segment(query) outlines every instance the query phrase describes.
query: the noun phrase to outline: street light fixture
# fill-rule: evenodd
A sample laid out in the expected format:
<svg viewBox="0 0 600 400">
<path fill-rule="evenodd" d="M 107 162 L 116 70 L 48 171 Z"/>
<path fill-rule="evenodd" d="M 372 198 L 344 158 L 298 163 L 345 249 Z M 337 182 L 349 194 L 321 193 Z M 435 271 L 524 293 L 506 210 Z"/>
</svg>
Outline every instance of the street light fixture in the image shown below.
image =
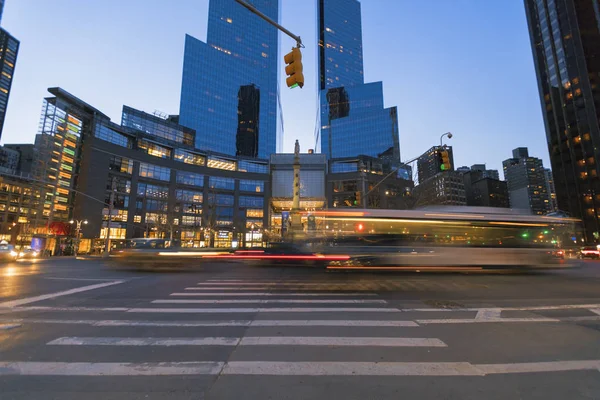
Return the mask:
<svg viewBox="0 0 600 400">
<path fill-rule="evenodd" d="M 450 139 L 454 136 L 453 135 L 451 132 L 447 132 L 443 134 L 442 134 L 440 138 L 440 147 L 444 146 L 443 145 L 443 140 L 444 136 L 447 136 L 449 140 Z"/>
<path fill-rule="evenodd" d="M 81 227 L 82 224 L 88 224 L 88 220 L 72 220 L 68 222 L 72 225 L 76 223 L 76 242 L 75 255 L 79 254 L 78 253 Z"/>
</svg>

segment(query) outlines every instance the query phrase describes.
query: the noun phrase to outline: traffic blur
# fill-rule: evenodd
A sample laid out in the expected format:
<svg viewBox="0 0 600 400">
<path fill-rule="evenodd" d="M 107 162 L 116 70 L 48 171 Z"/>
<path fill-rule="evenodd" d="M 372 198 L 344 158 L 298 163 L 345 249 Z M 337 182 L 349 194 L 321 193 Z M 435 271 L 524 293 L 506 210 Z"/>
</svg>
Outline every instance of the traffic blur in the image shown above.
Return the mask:
<svg viewBox="0 0 600 400">
<path fill-rule="evenodd" d="M 578 251 L 578 220 L 552 216 L 532 216 L 492 209 L 462 207 L 458 210 L 440 207 L 433 209 L 402 211 L 379 210 L 335 211 L 313 212 L 316 229 L 293 231 L 280 242 L 265 243 L 259 248 L 174 248 L 166 239 L 132 239 L 126 248 L 113 251 L 111 257 L 115 264 L 135 267 L 193 268 L 212 261 L 242 262 L 256 266 L 310 266 L 335 270 L 354 270 L 358 269 L 383 270 L 510 269 L 555 268 L 574 267 L 575 259 L 565 255 Z M 585 256 L 598 256 L 598 250 L 594 248 L 595 254 L 592 250 L 579 252 L 581 259 Z"/>
</svg>

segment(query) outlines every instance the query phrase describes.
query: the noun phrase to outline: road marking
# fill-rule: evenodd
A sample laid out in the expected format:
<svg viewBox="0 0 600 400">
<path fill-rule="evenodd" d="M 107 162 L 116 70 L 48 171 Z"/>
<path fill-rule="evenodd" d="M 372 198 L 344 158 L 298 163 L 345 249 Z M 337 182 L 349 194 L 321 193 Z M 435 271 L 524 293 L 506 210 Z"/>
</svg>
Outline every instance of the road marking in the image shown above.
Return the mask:
<svg viewBox="0 0 600 400">
<path fill-rule="evenodd" d="M 37 311 L 60 312 L 64 311 L 79 312 L 79 311 L 86 312 L 94 311 L 105 312 L 127 312 L 131 308 L 121 307 L 61 307 L 39 306 L 27 306 L 25 307 L 13 307 L 0 309 L 0 313 L 7 312 L 12 312 Z"/>
<path fill-rule="evenodd" d="M 212 296 L 235 297 L 240 297 L 244 296 L 251 297 L 277 297 L 281 296 L 292 297 L 314 297 L 318 296 L 329 297 L 339 297 L 362 296 L 378 296 L 374 293 L 284 293 L 262 292 L 242 292 L 216 293 L 212 292 L 208 293 L 186 292 L 171 293 L 170 296 Z M 188 290 L 191 288 L 185 288 Z"/>
<path fill-rule="evenodd" d="M 135 326 L 170 327 L 282 327 L 286 326 L 295 327 L 315 327 L 324 326 L 347 327 L 418 327 L 417 323 L 413 321 L 399 320 L 394 321 L 384 320 L 240 320 L 218 321 L 163 321 L 131 320 L 78 320 L 46 319 L 32 319 L 14 320 L 4 321 L 10 324 L 79 324 L 95 326 Z"/>
<path fill-rule="evenodd" d="M 20 327 L 22 325 L 20 324 L 0 324 L 0 330 L 9 330 Z"/>
<path fill-rule="evenodd" d="M 228 283 L 210 282 L 203 282 L 197 283 L 197 286 L 233 286 L 231 287 L 240 286 L 256 286 L 260 285 L 267 286 L 293 286 L 316 285 L 322 286 L 333 285 L 341 285 L 337 282 L 287 282 L 276 283 L 278 282 L 247 282 L 232 282 Z M 350 284 L 354 284 L 354 282 L 350 282 Z"/>
<path fill-rule="evenodd" d="M 47 345 L 72 345 L 95 346 L 237 346 L 241 339 L 237 337 L 214 337 L 192 338 L 153 338 L 151 337 L 137 338 L 102 337 L 62 337 L 47 343 Z"/>
<path fill-rule="evenodd" d="M 597 309 L 590 309 L 591 312 L 595 314 L 600 315 L 600 308 L 595 308 Z"/>
<path fill-rule="evenodd" d="M 544 322 L 561 322 L 559 319 L 547 318 L 540 317 L 542 318 L 508 318 L 486 319 L 428 319 L 416 320 L 417 323 L 425 325 L 430 324 L 458 324 L 481 323 L 507 323 L 511 322 L 516 323 Z"/>
<path fill-rule="evenodd" d="M 274 337 L 252 336 L 245 336 L 240 341 L 239 346 L 326 346 L 340 347 L 353 346 L 400 347 L 448 347 L 445 343 L 438 339 L 432 338 L 403 338 L 369 337 L 290 337 L 282 336 Z"/>
<path fill-rule="evenodd" d="M 127 310 L 127 312 L 136 313 L 260 313 L 279 312 L 283 313 L 302 312 L 306 313 L 325 312 L 332 312 L 336 313 L 347 312 L 370 312 L 399 313 L 399 309 L 389 308 L 328 308 L 322 307 L 324 308 L 134 308 Z"/>
<path fill-rule="evenodd" d="M 89 363 L 83 362 L 77 363 L 55 362 L 0 362 L 0 376 L 5 375 L 26 375 L 49 376 L 153 376 L 176 375 L 214 375 L 219 374 L 225 364 L 222 362 L 188 362 L 172 363 L 168 362 L 158 363 Z"/>
<path fill-rule="evenodd" d="M 478 320 L 488 321 L 491 320 L 496 320 L 501 318 L 501 310 L 499 309 L 485 309 L 477 312 L 475 319 Z"/>
<path fill-rule="evenodd" d="M 301 290 L 304 292 L 312 291 L 313 292 L 321 291 L 319 292 L 331 293 L 332 290 L 345 291 L 349 290 L 348 288 L 332 288 L 331 286 L 327 288 L 311 287 L 302 288 L 282 287 L 281 288 L 260 286 L 253 287 L 245 287 L 241 288 L 237 287 L 188 287 L 184 290 L 201 291 L 208 292 L 215 291 L 219 291 L 221 292 L 226 291 L 235 292 L 241 290 L 249 291 L 250 290 L 254 290 L 263 291 L 267 290 L 272 291 L 282 291 L 279 293 L 288 293 L 289 290 Z M 350 290 L 360 290 L 361 289 L 356 287 Z M 369 289 L 369 292 L 372 292 L 372 289 Z"/>
<path fill-rule="evenodd" d="M 455 312 L 472 311 L 476 312 L 492 310 L 509 311 L 529 311 L 552 310 L 584 309 L 593 309 L 600 308 L 600 304 L 570 304 L 566 305 L 557 305 L 535 306 L 498 307 L 486 307 L 476 308 L 472 307 L 462 308 L 410 308 L 404 309 L 400 308 L 401 311 L 406 312 Z"/>
<path fill-rule="evenodd" d="M 120 284 L 126 281 L 118 280 L 120 281 L 115 281 L 86 286 L 81 287 L 59 292 L 43 295 L 9 301 L 0 303 L 0 307 L 15 307 L 40 301 L 68 295 L 92 290 Z"/>
<path fill-rule="evenodd" d="M 198 375 L 253 375 L 276 376 L 442 376 L 482 376 L 498 374 L 515 374 L 549 372 L 600 370 L 600 360 L 570 360 L 550 362 L 502 364 L 473 364 L 466 362 L 433 362 L 429 363 L 409 362 L 272 362 L 266 361 L 200 362 L 125 363 L 91 363 L 81 362 L 77 363 L 57 362 L 0 362 L 0 376 L 20 375 L 51 376 L 137 376 Z"/>
<path fill-rule="evenodd" d="M 223 300 L 217 299 L 160 299 L 150 302 L 154 304 L 254 304 L 252 303 L 259 304 L 387 304 L 386 300 L 372 299 L 321 299 L 317 300 L 311 299 L 306 299 L 300 300 L 296 299 L 292 300 L 288 299 L 247 299 L 243 300 L 235 299 L 227 299 Z"/>
<path fill-rule="evenodd" d="M 306 376 L 420 376 L 481 376 L 484 374 L 470 363 L 465 362 L 429 363 L 406 362 L 285 362 L 251 361 L 236 361 L 227 363 L 221 373 L 223 375 L 243 375 Z"/>
<path fill-rule="evenodd" d="M 93 346 L 222 346 L 322 346 L 345 347 L 351 346 L 402 347 L 448 347 L 445 343 L 438 339 L 432 338 L 395 338 L 373 337 L 287 337 L 283 336 L 273 337 L 260 337 L 246 336 L 242 337 L 212 337 L 190 338 L 114 337 L 62 337 L 46 343 L 50 345 Z"/>
<path fill-rule="evenodd" d="M 600 373 L 600 360 L 580 360 L 576 361 L 565 361 L 545 362 L 523 363 L 501 364 L 482 364 L 475 366 L 485 374 L 506 374 L 525 373 L 548 372 L 574 371 L 581 370 L 592 370 L 597 369 Z"/>
<path fill-rule="evenodd" d="M 120 279 L 118 278 L 73 278 L 53 277 L 43 277 L 44 279 L 55 280 L 79 281 L 114 281 Z"/>
</svg>

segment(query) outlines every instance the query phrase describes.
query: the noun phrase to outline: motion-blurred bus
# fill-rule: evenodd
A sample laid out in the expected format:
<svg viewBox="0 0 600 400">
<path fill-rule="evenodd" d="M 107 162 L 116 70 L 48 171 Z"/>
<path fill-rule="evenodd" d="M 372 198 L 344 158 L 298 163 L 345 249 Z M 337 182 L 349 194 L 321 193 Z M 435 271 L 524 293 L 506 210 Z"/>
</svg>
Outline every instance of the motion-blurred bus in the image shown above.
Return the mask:
<svg viewBox="0 0 600 400">
<path fill-rule="evenodd" d="M 522 214 L 514 210 L 474 207 L 437 207 L 418 210 L 343 210 L 315 212 L 320 228 L 319 241 L 323 251 L 333 251 L 351 255 L 349 260 L 332 264 L 328 268 L 335 269 L 367 268 L 374 269 L 411 269 L 428 267 L 433 269 L 480 268 L 510 268 L 521 267 L 536 268 L 565 267 L 573 265 L 572 261 L 564 259 L 565 250 L 576 247 L 580 231 L 579 219 L 551 216 L 535 216 Z"/>
</svg>

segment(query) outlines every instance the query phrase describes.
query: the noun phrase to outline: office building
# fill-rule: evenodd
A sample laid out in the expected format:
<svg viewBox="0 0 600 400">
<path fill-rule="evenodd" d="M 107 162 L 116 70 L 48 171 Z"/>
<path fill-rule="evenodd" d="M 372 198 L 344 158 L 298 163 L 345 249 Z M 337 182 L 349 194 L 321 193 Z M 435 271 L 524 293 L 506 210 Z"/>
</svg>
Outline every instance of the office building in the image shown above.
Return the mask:
<svg viewBox="0 0 600 400">
<path fill-rule="evenodd" d="M 19 41 L 4 29 L 0 27 L 0 137 L 1 139 L 8 104 L 17 57 L 19 49 Z"/>
<path fill-rule="evenodd" d="M 0 0 L 0 23 L 2 18 L 4 6 L 4 0 Z"/>
<path fill-rule="evenodd" d="M 544 171 L 545 175 L 547 191 L 549 198 L 549 207 L 548 212 L 555 212 L 559 211 L 558 206 L 556 195 L 556 191 L 554 183 L 553 173 L 551 169 L 547 168 Z"/>
<path fill-rule="evenodd" d="M 4 146 L 0 148 L 0 173 L 13 175 L 16 174 L 19 165 L 20 153 L 17 151 Z"/>
<path fill-rule="evenodd" d="M 279 67 L 279 33 L 275 28 L 233 0 L 211 0 L 209 4 L 207 43 L 187 35 L 185 43 L 179 123 L 196 131 L 195 148 L 233 156 L 237 155 L 267 159 L 272 154 L 280 151 L 282 144 L 280 111 L 278 103 Z M 274 20 L 279 20 L 279 0 L 257 0 L 252 2 L 256 8 Z"/>
<path fill-rule="evenodd" d="M 549 210 L 549 198 L 547 190 L 545 171 L 541 159 L 529 156 L 527 148 L 518 148 L 513 151 L 513 157 L 503 161 L 504 176 L 507 182 L 511 208 L 526 209 L 533 214 L 542 215 L 546 214 Z"/>
<path fill-rule="evenodd" d="M 597 0 L 525 0 L 525 5 L 538 83 L 541 105 L 554 180 L 558 208 L 583 221 L 585 239 L 591 243 L 600 231 L 600 170 L 597 162 L 600 158 L 600 126 L 600 64 L 598 60 L 600 53 L 600 13 Z"/>
<path fill-rule="evenodd" d="M 414 202 L 417 207 L 432 205 L 452 205 L 467 206 L 467 201 L 463 176 L 460 172 L 454 171 L 441 172 L 424 180 L 419 179 L 419 183 L 414 190 Z"/>
<path fill-rule="evenodd" d="M 41 130 L 37 137 L 32 176 L 47 183 L 39 185 L 41 201 L 32 224 L 39 234 L 51 234 L 56 241 L 46 246 L 53 249 L 70 235 L 69 219 L 87 219 L 89 224 L 82 226 L 82 251 L 100 250 L 103 246 L 103 239 L 108 233 L 115 244 L 136 237 L 161 237 L 180 241 L 183 246 L 197 247 L 202 246 L 230 247 L 237 242 L 240 246 L 249 236 L 249 227 L 253 227 L 252 242 L 261 243 L 268 215 L 269 169 L 267 160 L 230 156 L 195 149 L 195 130 L 176 124 L 177 116 L 161 117 L 124 106 L 121 125 L 112 122 L 105 114 L 60 88 L 52 88 L 48 91 L 54 96 L 44 99 Z"/>
<path fill-rule="evenodd" d="M 482 174 L 482 178 L 491 178 L 497 180 L 499 180 L 499 171 L 494 169 L 488 169 L 486 168 L 486 164 L 475 164 L 470 167 L 471 172 L 472 171 L 480 171 Z"/>
<path fill-rule="evenodd" d="M 15 170 L 21 175 L 27 176 L 27 175 L 31 174 L 31 168 L 33 164 L 34 156 L 34 150 L 35 152 L 34 144 L 5 144 L 3 148 L 14 150 L 18 152 L 18 162 L 17 166 Z"/>
<path fill-rule="evenodd" d="M 360 156 L 356 157 L 333 159 L 329 160 L 329 172 L 327 176 L 327 200 L 329 208 L 348 208 L 409 209 L 414 207 L 414 200 L 413 193 L 414 183 L 411 178 L 411 170 L 408 165 L 398 169 L 393 161 L 374 157 Z"/>
<path fill-rule="evenodd" d="M 491 207 L 507 208 L 510 206 L 507 182 L 488 177 L 483 177 L 483 178 L 472 181 L 468 184 L 465 182 L 465 189 L 467 204 L 468 206 Z"/>
<path fill-rule="evenodd" d="M 316 134 L 316 148 L 329 159 L 338 158 L 355 157 L 359 155 L 389 159 L 399 164 L 400 158 L 398 118 L 396 107 L 384 108 L 382 82 L 364 83 L 361 8 L 358 0 L 318 0 L 317 25 L 319 38 L 318 57 L 320 112 L 320 120 Z"/>
<path fill-rule="evenodd" d="M 427 180 L 436 175 L 442 171 L 440 159 L 438 155 L 440 148 L 439 146 L 434 146 L 421 155 L 417 160 L 417 169 L 419 182 Z M 454 162 L 452 146 L 448 146 L 444 148 L 447 151 L 451 166 L 450 171 L 454 171 Z"/>
</svg>

